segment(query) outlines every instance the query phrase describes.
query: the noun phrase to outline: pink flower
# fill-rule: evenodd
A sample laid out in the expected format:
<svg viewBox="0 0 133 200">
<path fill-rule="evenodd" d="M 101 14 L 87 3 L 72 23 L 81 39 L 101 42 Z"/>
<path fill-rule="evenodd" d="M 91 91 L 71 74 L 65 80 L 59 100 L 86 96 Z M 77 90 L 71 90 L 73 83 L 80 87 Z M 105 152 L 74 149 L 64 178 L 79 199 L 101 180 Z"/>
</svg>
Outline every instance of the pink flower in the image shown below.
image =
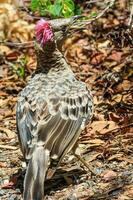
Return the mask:
<svg viewBox="0 0 133 200">
<path fill-rule="evenodd" d="M 53 35 L 54 35 L 51 27 L 48 21 L 47 21 L 43 19 L 42 19 L 38 21 L 35 27 L 35 33 L 37 41 L 43 46 L 49 41 L 52 41 L 53 39 Z"/>
</svg>

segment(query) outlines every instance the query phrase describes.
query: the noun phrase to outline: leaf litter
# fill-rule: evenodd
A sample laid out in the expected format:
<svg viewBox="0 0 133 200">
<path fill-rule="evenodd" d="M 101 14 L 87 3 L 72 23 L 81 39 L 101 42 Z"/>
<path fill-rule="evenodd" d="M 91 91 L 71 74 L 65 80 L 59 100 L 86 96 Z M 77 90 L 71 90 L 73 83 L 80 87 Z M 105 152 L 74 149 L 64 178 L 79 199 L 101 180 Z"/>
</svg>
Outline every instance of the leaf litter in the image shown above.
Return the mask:
<svg viewBox="0 0 133 200">
<path fill-rule="evenodd" d="M 125 1 L 118 1 L 119 4 L 115 6 L 116 10 L 111 9 L 106 15 L 89 25 L 84 31 L 80 31 L 66 41 L 64 45 L 65 55 L 78 79 L 83 81 L 91 88 L 94 98 L 95 109 L 92 121 L 83 132 L 79 140 L 79 148 L 84 159 L 91 164 L 96 175 L 91 175 L 89 171 L 71 154 L 66 156 L 60 166 L 55 175 L 51 180 L 47 180 L 45 188 L 46 192 L 46 199 L 61 200 L 69 199 L 94 200 L 102 199 L 106 200 L 128 200 L 133 199 L 133 128 L 133 55 L 130 40 L 125 40 L 125 35 L 122 39 L 122 32 L 125 28 L 124 24 L 127 17 L 127 9 Z M 13 43 L 34 41 L 34 20 L 25 13 L 20 10 L 10 1 L 3 1 L 0 6 L 0 40 L 8 43 L 0 43 L 0 79 L 0 97 L 0 153 L 1 151 L 0 162 L 1 171 L 0 173 L 1 179 L 0 183 L 1 187 L 0 194 L 1 199 L 20 199 L 22 194 L 23 186 L 22 186 L 25 170 L 23 158 L 20 151 L 16 133 L 15 108 L 18 93 L 20 92 L 35 69 L 36 63 L 36 59 L 33 46 L 22 46 L 12 45 Z M 100 7 L 95 3 L 88 8 L 87 12 Z M 84 2 L 80 3 L 84 8 Z M 116 41 L 116 35 L 118 40 Z"/>
</svg>

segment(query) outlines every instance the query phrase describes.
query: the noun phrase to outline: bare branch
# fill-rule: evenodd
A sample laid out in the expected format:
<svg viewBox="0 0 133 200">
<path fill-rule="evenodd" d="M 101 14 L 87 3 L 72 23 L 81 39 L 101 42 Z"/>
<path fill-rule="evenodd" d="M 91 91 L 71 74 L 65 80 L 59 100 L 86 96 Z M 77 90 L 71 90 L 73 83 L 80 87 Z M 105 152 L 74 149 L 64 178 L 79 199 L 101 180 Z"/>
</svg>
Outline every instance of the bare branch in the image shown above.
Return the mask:
<svg viewBox="0 0 133 200">
<path fill-rule="evenodd" d="M 93 19 L 89 19 L 81 21 L 81 23 L 85 23 L 82 25 L 87 25 L 91 23 L 104 15 L 105 13 L 106 12 L 114 5 L 115 1 L 116 0 L 111 0 L 109 4 L 105 7 L 105 9 L 100 12 L 97 16 L 92 18 Z M 78 24 L 81 25 L 83 24 Z M 109 2 L 108 0 L 107 2 Z"/>
<path fill-rule="evenodd" d="M 108 1 L 108 0 L 105 2 L 108 3 L 104 10 L 103 10 L 94 17 L 89 16 L 85 16 L 81 15 L 77 17 L 79 17 L 79 20 L 76 21 L 75 19 L 75 21 L 70 28 L 70 29 L 75 31 L 84 29 L 86 26 L 87 25 L 91 24 L 92 22 L 100 18 L 101 17 L 114 5 L 115 1 L 115 0 Z"/>
<path fill-rule="evenodd" d="M 114 5 L 115 1 L 116 0 L 112 0 L 106 8 L 101 12 L 91 21 L 90 22 L 90 23 L 95 20 L 99 18 L 104 15 L 107 10 L 108 10 Z M 108 0 L 108 2 L 109 2 L 109 1 Z"/>
</svg>

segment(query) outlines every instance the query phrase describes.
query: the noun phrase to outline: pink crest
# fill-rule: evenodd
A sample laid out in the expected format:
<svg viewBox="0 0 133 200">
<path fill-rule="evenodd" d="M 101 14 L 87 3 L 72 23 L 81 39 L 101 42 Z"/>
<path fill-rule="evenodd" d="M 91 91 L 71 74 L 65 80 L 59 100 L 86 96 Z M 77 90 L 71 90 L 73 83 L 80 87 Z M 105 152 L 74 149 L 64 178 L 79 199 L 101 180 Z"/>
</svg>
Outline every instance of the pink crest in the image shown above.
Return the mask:
<svg viewBox="0 0 133 200">
<path fill-rule="evenodd" d="M 49 41 L 52 41 L 53 37 L 53 32 L 51 27 L 49 23 L 47 23 L 49 22 L 43 19 L 42 19 L 38 21 L 35 27 L 35 32 L 37 41 L 43 46 Z"/>
</svg>

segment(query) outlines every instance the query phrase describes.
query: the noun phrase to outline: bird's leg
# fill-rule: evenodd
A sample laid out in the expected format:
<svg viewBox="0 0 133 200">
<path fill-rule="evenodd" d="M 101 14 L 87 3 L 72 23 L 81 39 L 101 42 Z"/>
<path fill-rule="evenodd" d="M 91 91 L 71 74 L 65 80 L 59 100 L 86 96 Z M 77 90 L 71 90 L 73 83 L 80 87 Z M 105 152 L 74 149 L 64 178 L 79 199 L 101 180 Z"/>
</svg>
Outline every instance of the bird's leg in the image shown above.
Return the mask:
<svg viewBox="0 0 133 200">
<path fill-rule="evenodd" d="M 78 144 L 76 143 L 73 148 L 72 151 L 74 156 L 87 168 L 91 173 L 91 174 L 96 175 L 92 168 L 94 168 L 90 165 L 92 164 L 89 164 L 81 157 L 79 147 L 78 149 Z"/>
<path fill-rule="evenodd" d="M 48 180 L 52 178 L 56 171 L 59 165 L 59 160 L 57 160 L 51 159 L 51 162 L 49 168 L 47 172 L 46 179 Z"/>
</svg>

